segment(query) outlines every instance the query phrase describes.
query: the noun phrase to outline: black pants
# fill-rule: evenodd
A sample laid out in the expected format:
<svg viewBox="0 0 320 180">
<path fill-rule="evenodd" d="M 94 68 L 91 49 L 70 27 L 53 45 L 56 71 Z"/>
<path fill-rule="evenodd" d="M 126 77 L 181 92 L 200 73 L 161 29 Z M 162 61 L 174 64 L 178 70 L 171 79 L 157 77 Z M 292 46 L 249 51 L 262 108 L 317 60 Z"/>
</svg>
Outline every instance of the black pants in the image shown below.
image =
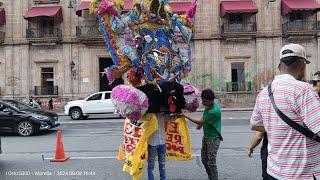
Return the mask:
<svg viewBox="0 0 320 180">
<path fill-rule="evenodd" d="M 277 180 L 277 179 L 269 175 L 268 176 L 268 180 Z M 314 180 L 316 180 L 315 175 L 314 178 L 313 176 Z"/>
<path fill-rule="evenodd" d="M 277 179 L 273 177 L 268 174 L 268 180 L 277 180 Z"/>
<path fill-rule="evenodd" d="M 264 133 L 263 142 L 260 153 L 261 160 L 262 162 L 262 174 L 263 180 L 268 180 L 267 167 L 268 150 L 267 148 L 268 144 L 268 142 L 267 133 Z"/>
</svg>

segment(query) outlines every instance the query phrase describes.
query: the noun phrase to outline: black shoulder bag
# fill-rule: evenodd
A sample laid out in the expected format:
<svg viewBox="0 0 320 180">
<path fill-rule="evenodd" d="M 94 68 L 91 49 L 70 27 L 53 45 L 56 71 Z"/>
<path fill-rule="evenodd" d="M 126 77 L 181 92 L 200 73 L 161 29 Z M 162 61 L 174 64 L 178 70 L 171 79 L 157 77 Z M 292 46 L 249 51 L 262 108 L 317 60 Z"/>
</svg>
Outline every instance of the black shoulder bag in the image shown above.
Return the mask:
<svg viewBox="0 0 320 180">
<path fill-rule="evenodd" d="M 287 124 L 291 127 L 307 137 L 314 141 L 319 142 L 320 142 L 320 137 L 307 128 L 304 127 L 293 121 L 289 118 L 283 113 L 279 110 L 275 103 L 274 97 L 273 94 L 271 87 L 271 83 L 268 87 L 268 89 L 269 97 L 273 106 L 273 107 L 280 118 Z"/>
</svg>

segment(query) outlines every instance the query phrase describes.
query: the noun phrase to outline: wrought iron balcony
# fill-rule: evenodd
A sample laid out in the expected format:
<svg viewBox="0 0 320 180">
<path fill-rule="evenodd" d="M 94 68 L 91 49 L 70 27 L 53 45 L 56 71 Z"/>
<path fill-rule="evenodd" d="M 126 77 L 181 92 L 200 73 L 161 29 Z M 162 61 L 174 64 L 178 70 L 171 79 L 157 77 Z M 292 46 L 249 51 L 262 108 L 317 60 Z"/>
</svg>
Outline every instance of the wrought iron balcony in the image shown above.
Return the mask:
<svg viewBox="0 0 320 180">
<path fill-rule="evenodd" d="M 0 44 L 4 43 L 5 39 L 5 32 L 4 31 L 0 31 Z"/>
<path fill-rule="evenodd" d="M 83 43 L 104 42 L 103 41 L 103 36 L 101 32 L 99 30 L 99 26 L 97 21 L 85 21 L 83 24 L 76 26 L 76 36 L 79 41 Z"/>
<path fill-rule="evenodd" d="M 56 43 L 62 41 L 62 30 L 57 28 L 39 28 L 37 29 L 33 28 L 30 28 L 26 29 L 26 37 L 29 42 L 38 43 Z"/>
<path fill-rule="evenodd" d="M 288 36 L 312 36 L 316 35 L 320 28 L 319 24 L 320 25 L 316 20 L 312 21 L 296 20 L 295 21 L 291 21 L 287 22 L 282 25 L 283 35 Z"/>
<path fill-rule="evenodd" d="M 226 88 L 227 92 L 251 92 L 252 90 L 252 83 L 253 82 L 249 81 L 244 83 L 236 82 L 226 82 Z"/>
<path fill-rule="evenodd" d="M 222 24 L 221 27 L 221 36 L 226 37 L 234 37 L 251 36 L 255 36 L 257 31 L 257 27 L 255 22 L 250 22 L 252 23 L 233 24 Z"/>
<path fill-rule="evenodd" d="M 34 86 L 34 93 L 36 96 L 43 95 L 56 95 L 57 97 L 58 93 L 58 86 L 54 86 L 50 87 L 51 86 L 47 87 L 49 86 L 45 87 L 39 86 Z"/>
</svg>

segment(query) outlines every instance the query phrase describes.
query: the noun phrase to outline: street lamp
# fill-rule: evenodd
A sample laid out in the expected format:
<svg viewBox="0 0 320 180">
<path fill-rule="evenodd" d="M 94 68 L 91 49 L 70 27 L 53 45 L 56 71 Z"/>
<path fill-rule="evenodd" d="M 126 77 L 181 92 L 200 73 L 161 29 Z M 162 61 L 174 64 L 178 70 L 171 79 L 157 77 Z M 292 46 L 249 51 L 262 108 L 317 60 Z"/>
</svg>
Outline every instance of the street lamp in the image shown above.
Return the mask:
<svg viewBox="0 0 320 180">
<path fill-rule="evenodd" d="M 72 101 L 73 99 L 73 93 L 74 95 L 73 88 L 73 81 L 75 69 L 75 64 L 73 60 L 72 60 L 69 65 L 70 66 L 71 74 L 71 89 Z"/>
<path fill-rule="evenodd" d="M 73 72 L 75 67 L 75 64 L 73 60 L 70 62 L 70 68 L 71 72 Z"/>
<path fill-rule="evenodd" d="M 73 9 L 76 4 L 77 4 L 77 0 L 69 0 L 69 4 L 68 7 L 69 9 Z"/>
<path fill-rule="evenodd" d="M 76 0 L 69 0 L 69 3 L 68 8 L 70 9 L 74 8 L 74 4 L 75 6 L 77 2 Z"/>
</svg>

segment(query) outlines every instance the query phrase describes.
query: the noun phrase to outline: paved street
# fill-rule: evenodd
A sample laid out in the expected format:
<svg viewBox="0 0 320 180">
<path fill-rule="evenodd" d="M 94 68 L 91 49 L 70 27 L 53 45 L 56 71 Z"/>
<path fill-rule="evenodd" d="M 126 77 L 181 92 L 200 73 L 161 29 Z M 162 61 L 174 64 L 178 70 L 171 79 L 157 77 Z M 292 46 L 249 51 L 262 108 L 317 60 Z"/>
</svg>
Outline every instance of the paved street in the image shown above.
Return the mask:
<svg viewBox="0 0 320 180">
<path fill-rule="evenodd" d="M 71 159 L 63 163 L 52 163 L 48 161 L 54 154 L 56 139 L 56 131 L 52 131 L 35 136 L 29 137 L 19 137 L 13 134 L 1 134 L 3 152 L 0 156 L 0 180 L 13 180 L 60 179 L 65 180 L 92 179 L 97 180 L 130 179 L 130 176 L 122 172 L 122 163 L 116 160 L 117 149 L 122 138 L 123 119 L 106 118 L 102 116 L 91 117 L 87 120 L 77 121 L 70 120 L 67 116 L 62 116 L 59 121 L 63 124 L 59 127 L 63 132 L 63 140 L 66 153 Z M 218 167 L 220 179 L 260 179 L 260 162 L 257 150 L 252 160 L 246 156 L 246 149 L 253 134 L 248 128 L 251 112 L 223 112 L 223 132 L 224 140 L 218 153 Z M 199 157 L 201 144 L 202 131 L 196 130 L 194 125 L 190 124 L 190 132 L 194 157 L 192 161 L 185 162 L 167 161 L 167 174 L 169 180 L 183 180 L 187 179 L 198 180 L 203 180 L 207 179 L 206 173 Z M 201 113 L 193 113 L 192 117 L 200 117 Z M 76 176 L 71 174 L 76 172 Z"/>
</svg>

